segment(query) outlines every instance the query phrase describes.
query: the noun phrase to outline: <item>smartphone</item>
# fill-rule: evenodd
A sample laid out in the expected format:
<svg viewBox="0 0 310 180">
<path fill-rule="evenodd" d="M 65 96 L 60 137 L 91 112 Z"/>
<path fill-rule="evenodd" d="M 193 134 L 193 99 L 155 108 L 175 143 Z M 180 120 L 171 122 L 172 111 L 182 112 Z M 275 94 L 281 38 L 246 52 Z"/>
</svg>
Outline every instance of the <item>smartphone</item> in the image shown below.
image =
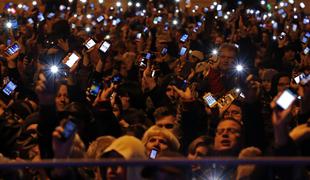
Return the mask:
<svg viewBox="0 0 310 180">
<path fill-rule="evenodd" d="M 152 149 L 149 156 L 150 159 L 156 159 L 158 152 L 158 150 L 156 149 Z"/>
<path fill-rule="evenodd" d="M 5 85 L 5 86 L 2 91 L 3 91 L 5 95 L 10 96 L 11 96 L 12 92 L 17 88 L 17 86 L 14 82 L 10 81 Z"/>
<path fill-rule="evenodd" d="M 140 40 L 142 35 L 143 34 L 139 33 L 136 35 L 136 40 Z"/>
<path fill-rule="evenodd" d="M 147 53 L 145 57 L 148 61 L 149 60 L 151 59 L 151 53 Z"/>
<path fill-rule="evenodd" d="M 283 40 L 285 38 L 286 34 L 285 32 L 281 32 L 280 36 L 279 37 L 280 40 Z"/>
<path fill-rule="evenodd" d="M 64 131 L 62 133 L 62 138 L 63 140 L 67 140 L 70 136 L 72 136 L 75 131 L 76 131 L 77 127 L 75 123 L 74 123 L 70 120 L 65 124 L 64 129 Z"/>
<path fill-rule="evenodd" d="M 104 21 L 104 16 L 100 15 L 102 16 L 100 16 L 96 19 L 99 24 L 103 19 Z"/>
<path fill-rule="evenodd" d="M 54 17 L 55 15 L 56 14 L 52 12 L 48 14 L 47 17 L 48 18 L 50 19 Z"/>
<path fill-rule="evenodd" d="M 45 20 L 44 16 L 42 12 L 39 12 L 38 16 L 37 17 L 38 21 L 41 22 Z"/>
<path fill-rule="evenodd" d="M 20 50 L 20 45 L 16 42 L 14 43 L 8 47 L 6 48 L 5 53 L 9 56 L 13 55 L 15 53 Z"/>
<path fill-rule="evenodd" d="M 161 55 L 166 55 L 168 50 L 167 48 L 163 48 L 161 52 Z"/>
<path fill-rule="evenodd" d="M 278 23 L 276 22 L 275 21 L 272 25 L 273 29 L 277 29 L 278 27 Z"/>
<path fill-rule="evenodd" d="M 308 18 L 304 18 L 303 20 L 303 24 L 309 24 L 310 22 L 310 20 Z"/>
<path fill-rule="evenodd" d="M 145 68 L 147 65 L 147 60 L 148 59 L 142 58 L 139 64 L 140 69 L 141 68 Z"/>
<path fill-rule="evenodd" d="M 186 55 L 185 54 L 187 50 L 187 48 L 183 47 L 182 47 L 179 53 L 180 56 Z"/>
<path fill-rule="evenodd" d="M 301 74 L 294 78 L 295 83 L 298 84 L 303 80 L 301 79 L 303 79 L 307 76 L 303 73 L 301 73 Z"/>
<path fill-rule="evenodd" d="M 279 108 L 283 110 L 285 110 L 294 102 L 297 97 L 296 94 L 291 91 L 292 90 L 286 89 L 277 100 L 276 103 Z"/>
<path fill-rule="evenodd" d="M 28 11 L 29 10 L 29 6 L 25 5 L 23 5 L 23 9 L 24 11 Z"/>
<path fill-rule="evenodd" d="M 96 44 L 96 42 L 91 38 L 90 38 L 84 43 L 87 49 L 89 49 L 93 48 Z"/>
<path fill-rule="evenodd" d="M 90 87 L 89 92 L 89 94 L 96 97 L 99 93 L 102 87 L 102 84 L 101 83 L 93 82 Z"/>
<path fill-rule="evenodd" d="M 302 40 L 301 40 L 303 44 L 306 44 L 308 40 L 309 39 L 305 36 L 303 36 Z"/>
<path fill-rule="evenodd" d="M 76 24 L 71 24 L 71 28 L 74 29 L 76 28 Z"/>
<path fill-rule="evenodd" d="M 203 96 L 203 99 L 206 104 L 211 108 L 213 108 L 217 103 L 216 99 L 210 94 L 212 93 L 207 93 L 207 94 Z"/>
<path fill-rule="evenodd" d="M 198 21 L 197 23 L 197 27 L 201 27 L 202 26 L 202 22 Z"/>
<path fill-rule="evenodd" d="M 28 23 L 32 25 L 34 22 L 32 18 L 29 18 L 27 19 Z"/>
<path fill-rule="evenodd" d="M 122 80 L 122 77 L 119 75 L 115 75 L 114 77 L 113 75 L 111 82 L 114 84 L 120 84 Z"/>
<path fill-rule="evenodd" d="M 309 54 L 310 48 L 308 45 L 303 51 L 304 54 L 307 55 Z"/>
<path fill-rule="evenodd" d="M 180 41 L 184 43 L 184 41 L 185 43 L 188 37 L 188 36 L 189 35 L 185 34 L 181 36 L 183 37 L 180 38 Z"/>
<path fill-rule="evenodd" d="M 70 56 L 69 56 L 67 61 L 63 63 L 65 63 L 70 69 L 78 60 L 80 60 L 81 57 L 79 55 L 74 52 L 73 53 L 72 52 Z"/>
<path fill-rule="evenodd" d="M 99 49 L 101 50 L 99 51 L 103 51 L 101 52 L 106 53 L 110 47 L 111 45 L 109 42 L 105 41 L 101 44 L 101 45 Z"/>
<path fill-rule="evenodd" d="M 307 32 L 305 35 L 305 37 L 309 38 L 310 36 L 310 32 Z"/>
<path fill-rule="evenodd" d="M 297 28 L 297 24 L 293 24 L 292 27 L 292 31 L 296 32 Z"/>
<path fill-rule="evenodd" d="M 158 77 L 160 71 L 158 70 L 152 70 L 151 75 L 152 78 Z"/>
<path fill-rule="evenodd" d="M 66 6 L 62 5 L 60 5 L 59 8 L 60 11 L 64 11 L 66 8 Z"/>
</svg>

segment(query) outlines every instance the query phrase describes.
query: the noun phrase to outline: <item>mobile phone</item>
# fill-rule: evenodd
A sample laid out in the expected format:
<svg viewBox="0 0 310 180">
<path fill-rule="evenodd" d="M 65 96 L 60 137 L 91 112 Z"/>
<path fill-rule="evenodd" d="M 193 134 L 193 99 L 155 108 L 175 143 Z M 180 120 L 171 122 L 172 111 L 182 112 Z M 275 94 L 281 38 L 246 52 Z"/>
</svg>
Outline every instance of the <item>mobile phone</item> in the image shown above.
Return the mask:
<svg viewBox="0 0 310 180">
<path fill-rule="evenodd" d="M 184 41 L 185 43 L 188 37 L 188 34 L 184 34 L 183 36 L 182 34 L 182 38 L 181 36 L 180 41 L 184 43 Z"/>
<path fill-rule="evenodd" d="M 115 75 L 114 77 L 113 75 L 111 82 L 114 84 L 120 84 L 122 80 L 122 77 L 119 75 Z"/>
<path fill-rule="evenodd" d="M 139 33 L 136 35 L 136 39 L 139 40 L 140 40 L 142 35 L 143 34 Z"/>
<path fill-rule="evenodd" d="M 301 73 L 301 74 L 295 77 L 294 80 L 296 84 L 299 84 L 302 80 L 303 79 L 307 76 L 303 73 Z"/>
<path fill-rule="evenodd" d="M 278 23 L 276 22 L 275 21 L 272 25 L 273 29 L 277 29 L 278 27 Z"/>
<path fill-rule="evenodd" d="M 296 32 L 297 28 L 297 24 L 293 24 L 292 27 L 292 31 Z"/>
<path fill-rule="evenodd" d="M 216 99 L 213 97 L 211 93 L 207 93 L 207 94 L 203 96 L 203 99 L 206 104 L 211 108 L 213 108 L 217 103 Z"/>
<path fill-rule="evenodd" d="M 185 54 L 187 50 L 187 48 L 183 47 L 182 47 L 179 53 L 180 56 L 186 55 Z"/>
<path fill-rule="evenodd" d="M 168 49 L 167 48 L 163 48 L 161 52 L 161 55 L 166 55 L 168 51 Z"/>
<path fill-rule="evenodd" d="M 54 17 L 55 15 L 56 14 L 52 12 L 48 14 L 47 17 L 48 18 L 50 19 Z"/>
<path fill-rule="evenodd" d="M 285 32 L 281 32 L 280 36 L 279 37 L 280 40 L 283 40 L 285 38 L 286 34 Z"/>
<path fill-rule="evenodd" d="M 20 50 L 20 45 L 16 42 L 14 43 L 8 47 L 6 48 L 5 53 L 10 56 L 14 54 L 15 53 Z"/>
<path fill-rule="evenodd" d="M 75 123 L 74 123 L 70 120 L 67 122 L 66 123 L 64 127 L 64 131 L 62 133 L 62 138 L 63 140 L 67 140 L 71 135 L 74 135 L 72 134 L 76 131 L 77 127 Z"/>
<path fill-rule="evenodd" d="M 308 45 L 303 51 L 304 54 L 307 55 L 309 54 L 310 48 Z"/>
<path fill-rule="evenodd" d="M 68 58 L 68 60 L 63 63 L 65 64 L 70 68 L 79 60 L 80 60 L 81 57 L 77 54 L 75 52 L 71 53 L 71 54 Z"/>
<path fill-rule="evenodd" d="M 156 69 L 152 70 L 151 75 L 152 78 L 158 77 L 160 71 L 158 70 L 154 70 Z"/>
<path fill-rule="evenodd" d="M 147 60 L 148 59 L 142 58 L 139 64 L 140 69 L 141 68 L 145 68 L 147 65 Z"/>
<path fill-rule="evenodd" d="M 280 96 L 277 100 L 276 103 L 279 108 L 283 110 L 287 109 L 295 100 L 297 98 L 296 94 L 291 91 L 292 90 L 286 89 Z"/>
<path fill-rule="evenodd" d="M 145 57 L 148 61 L 149 60 L 151 59 L 151 53 L 147 53 Z"/>
<path fill-rule="evenodd" d="M 156 159 L 158 152 L 158 150 L 153 148 L 150 153 L 149 158 L 152 159 Z"/>
<path fill-rule="evenodd" d="M 62 5 L 60 5 L 59 8 L 60 11 L 62 11 L 66 9 L 66 6 Z"/>
<path fill-rule="evenodd" d="M 89 93 L 91 96 L 95 96 L 96 97 L 99 93 L 102 87 L 102 84 L 94 81 L 93 82 L 90 87 L 89 89 Z"/>
<path fill-rule="evenodd" d="M 101 44 L 101 45 L 99 49 L 101 51 L 104 53 L 106 53 L 110 47 L 111 45 L 109 42 L 105 41 Z"/>
<path fill-rule="evenodd" d="M 89 49 L 93 48 L 96 44 L 96 42 L 91 38 L 90 38 L 84 43 L 87 49 Z"/>
<path fill-rule="evenodd" d="M 305 35 L 305 37 L 309 38 L 310 36 L 310 32 L 307 32 Z"/>
<path fill-rule="evenodd" d="M 76 24 L 71 24 L 71 28 L 74 29 L 76 28 Z"/>
<path fill-rule="evenodd" d="M 104 16 L 100 15 L 102 16 L 100 16 L 96 19 L 99 24 L 103 19 L 104 21 Z"/>
<path fill-rule="evenodd" d="M 303 24 L 309 24 L 310 22 L 310 20 L 308 18 L 304 18 L 303 20 Z"/>
<path fill-rule="evenodd" d="M 33 24 L 34 22 L 32 18 L 28 18 L 27 20 L 29 24 Z"/>
<path fill-rule="evenodd" d="M 197 27 L 201 27 L 202 26 L 202 22 L 198 21 L 197 23 Z"/>
<path fill-rule="evenodd" d="M 38 16 L 37 17 L 38 21 L 41 22 L 45 20 L 44 16 L 42 12 L 39 12 Z"/>
<path fill-rule="evenodd" d="M 29 6 L 25 5 L 23 5 L 23 9 L 24 11 L 28 11 L 29 10 Z"/>
<path fill-rule="evenodd" d="M 309 39 L 305 36 L 303 36 L 302 40 L 301 40 L 303 44 L 306 44 L 308 40 Z"/>
<path fill-rule="evenodd" d="M 17 86 L 14 82 L 10 81 L 5 85 L 5 86 L 2 91 L 3 91 L 4 94 L 8 96 L 11 96 L 12 92 L 14 92 L 14 91 L 17 87 Z"/>
</svg>

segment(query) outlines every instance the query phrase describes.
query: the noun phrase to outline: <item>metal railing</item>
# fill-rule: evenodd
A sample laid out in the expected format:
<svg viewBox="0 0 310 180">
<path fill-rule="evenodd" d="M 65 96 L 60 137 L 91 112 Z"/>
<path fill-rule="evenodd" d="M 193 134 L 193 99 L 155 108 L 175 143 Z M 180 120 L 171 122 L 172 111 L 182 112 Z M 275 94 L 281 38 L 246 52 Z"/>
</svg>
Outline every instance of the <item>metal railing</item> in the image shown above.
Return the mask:
<svg viewBox="0 0 310 180">
<path fill-rule="evenodd" d="M 259 165 L 278 165 L 282 166 L 303 165 L 310 165 L 310 157 L 265 157 L 245 158 L 241 159 L 229 157 L 221 158 L 223 157 L 212 157 L 198 160 L 178 159 L 173 159 L 141 160 L 134 160 L 112 159 L 102 159 L 98 160 L 88 159 L 59 159 L 43 160 L 35 162 L 27 161 L 0 161 L 0 169 L 7 168 L 37 168 L 56 167 L 60 168 L 65 167 L 82 167 L 105 166 L 113 166 L 117 165 L 128 166 L 155 166 L 184 165 L 199 164 L 210 165 L 214 164 L 229 165 L 252 164 Z"/>
</svg>

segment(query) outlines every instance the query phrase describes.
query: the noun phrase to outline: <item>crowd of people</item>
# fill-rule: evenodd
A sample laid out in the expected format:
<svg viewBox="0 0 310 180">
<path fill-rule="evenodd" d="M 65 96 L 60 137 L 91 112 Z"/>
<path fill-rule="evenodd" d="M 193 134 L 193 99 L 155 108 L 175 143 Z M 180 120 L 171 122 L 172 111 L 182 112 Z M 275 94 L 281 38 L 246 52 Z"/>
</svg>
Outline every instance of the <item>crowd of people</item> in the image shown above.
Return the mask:
<svg viewBox="0 0 310 180">
<path fill-rule="evenodd" d="M 303 11 L 304 3 L 295 3 L 291 0 L 281 2 L 272 6 L 265 1 L 250 7 L 240 0 L 234 5 L 214 1 L 208 8 L 186 2 L 184 9 L 179 7 L 179 1 L 152 0 L 127 2 L 126 7 L 119 1 L 109 8 L 101 1 L 92 3 L 85 0 L 51 1 L 41 0 L 26 4 L 6 3 L 0 17 L 0 63 L 1 67 L 0 118 L 0 161 L 39 161 L 45 159 L 104 159 L 108 161 L 117 158 L 128 160 L 180 159 L 185 158 L 195 160 L 210 157 L 234 157 L 238 158 L 272 156 L 309 156 L 310 148 L 310 90 L 309 86 L 310 54 L 310 19 Z M 291 165 L 278 167 L 250 165 L 229 166 L 215 164 L 211 166 L 202 164 L 163 166 L 134 167 L 114 166 L 109 167 L 77 168 L 73 167 L 37 169 L 28 168 L 19 170 L 9 169 L 0 170 L 0 179 L 189 179 L 309 179 L 310 167 Z"/>
</svg>

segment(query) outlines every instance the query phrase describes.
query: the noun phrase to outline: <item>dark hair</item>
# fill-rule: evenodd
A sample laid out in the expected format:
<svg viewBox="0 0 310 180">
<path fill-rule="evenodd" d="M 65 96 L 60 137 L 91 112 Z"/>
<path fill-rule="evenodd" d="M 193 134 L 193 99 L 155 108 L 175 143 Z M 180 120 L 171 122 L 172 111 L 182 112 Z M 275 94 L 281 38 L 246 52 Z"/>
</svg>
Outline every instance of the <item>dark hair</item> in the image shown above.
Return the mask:
<svg viewBox="0 0 310 180">
<path fill-rule="evenodd" d="M 273 97 L 277 95 L 278 91 L 277 88 L 280 78 L 284 77 L 288 77 L 290 80 L 291 76 L 290 75 L 286 73 L 281 72 L 273 76 L 271 83 L 271 88 L 270 92 Z"/>
<path fill-rule="evenodd" d="M 175 112 L 174 112 L 170 109 L 168 107 L 162 106 L 163 107 L 158 107 L 153 114 L 154 117 L 156 121 L 159 119 L 160 119 L 166 116 L 170 116 L 170 115 L 174 116 L 176 115 Z"/>
</svg>

